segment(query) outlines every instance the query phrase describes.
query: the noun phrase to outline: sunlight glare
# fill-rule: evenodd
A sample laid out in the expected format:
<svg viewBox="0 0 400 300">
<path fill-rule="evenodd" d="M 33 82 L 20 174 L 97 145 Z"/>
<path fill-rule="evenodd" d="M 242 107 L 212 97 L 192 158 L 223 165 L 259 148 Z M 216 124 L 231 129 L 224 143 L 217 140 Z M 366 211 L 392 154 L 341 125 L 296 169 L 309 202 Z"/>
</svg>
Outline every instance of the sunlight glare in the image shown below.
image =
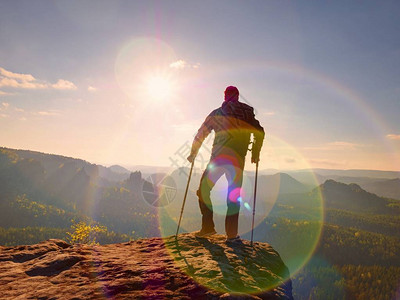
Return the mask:
<svg viewBox="0 0 400 300">
<path fill-rule="evenodd" d="M 147 92 L 151 99 L 158 101 L 165 100 L 169 98 L 170 98 L 172 91 L 172 84 L 170 80 L 166 77 L 160 76 L 153 76 L 148 79 L 147 84 Z"/>
</svg>

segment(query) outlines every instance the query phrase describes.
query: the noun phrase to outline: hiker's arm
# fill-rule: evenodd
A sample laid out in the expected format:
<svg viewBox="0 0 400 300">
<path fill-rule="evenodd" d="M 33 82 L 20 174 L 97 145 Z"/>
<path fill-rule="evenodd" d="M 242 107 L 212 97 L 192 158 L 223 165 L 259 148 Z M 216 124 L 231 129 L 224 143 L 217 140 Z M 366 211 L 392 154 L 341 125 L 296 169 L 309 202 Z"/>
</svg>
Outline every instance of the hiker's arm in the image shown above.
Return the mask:
<svg viewBox="0 0 400 300">
<path fill-rule="evenodd" d="M 210 114 L 203 123 L 199 129 L 194 139 L 189 157 L 187 158 L 189 162 L 193 162 L 204 140 L 210 133 L 213 129 L 212 122 L 212 115 Z"/>
<path fill-rule="evenodd" d="M 254 129 L 253 133 L 254 137 L 254 141 L 252 147 L 252 154 L 251 161 L 252 163 L 256 163 L 259 161 L 259 157 L 265 135 L 265 132 L 263 128 L 255 117 L 254 113 L 253 111 L 252 125 Z"/>
</svg>

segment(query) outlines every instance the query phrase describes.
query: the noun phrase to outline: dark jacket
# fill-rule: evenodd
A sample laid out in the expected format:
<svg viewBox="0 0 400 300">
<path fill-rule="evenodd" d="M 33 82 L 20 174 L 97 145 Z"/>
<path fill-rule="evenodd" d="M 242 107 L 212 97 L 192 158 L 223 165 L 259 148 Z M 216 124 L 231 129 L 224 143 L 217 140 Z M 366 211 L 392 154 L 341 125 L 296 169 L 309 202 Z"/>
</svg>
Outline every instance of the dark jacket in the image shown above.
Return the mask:
<svg viewBox="0 0 400 300">
<path fill-rule="evenodd" d="M 263 128 L 255 117 L 254 110 L 250 105 L 237 101 L 224 101 L 221 106 L 210 113 L 198 131 L 195 137 L 192 145 L 191 154 L 196 156 L 202 143 L 213 129 L 215 132 L 215 137 L 212 149 L 212 158 L 222 154 L 231 154 L 232 150 L 240 157 L 244 159 L 249 147 L 251 133 L 253 133 L 255 142 L 252 147 L 253 151 L 252 156 L 258 158 L 262 146 L 265 133 Z"/>
</svg>

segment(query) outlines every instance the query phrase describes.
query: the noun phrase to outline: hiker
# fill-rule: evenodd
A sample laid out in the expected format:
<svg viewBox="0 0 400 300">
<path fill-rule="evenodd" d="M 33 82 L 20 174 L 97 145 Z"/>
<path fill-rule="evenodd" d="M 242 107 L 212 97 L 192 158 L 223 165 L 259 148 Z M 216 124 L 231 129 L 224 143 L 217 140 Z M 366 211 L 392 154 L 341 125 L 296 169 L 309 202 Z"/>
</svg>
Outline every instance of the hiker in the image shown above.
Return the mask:
<svg viewBox="0 0 400 300">
<path fill-rule="evenodd" d="M 196 156 L 202 143 L 212 130 L 216 131 L 210 160 L 201 178 L 199 188 L 197 192 L 199 200 L 199 204 L 202 215 L 202 226 L 200 231 L 195 233 L 197 237 L 206 237 L 216 233 L 213 218 L 213 209 L 210 197 L 210 192 L 220 177 L 225 174 L 228 182 L 227 205 L 227 212 L 225 222 L 225 228 L 227 236 L 227 240 L 231 241 L 240 238 L 238 235 L 238 221 L 241 199 L 240 195 L 243 177 L 244 164 L 250 141 L 251 133 L 253 133 L 253 139 L 251 163 L 257 163 L 259 160 L 259 155 L 262 145 L 264 137 L 264 130 L 257 119 L 255 119 L 254 110 L 252 107 L 239 101 L 239 90 L 233 86 L 228 86 L 224 93 L 224 101 L 220 107 L 212 111 L 201 126 L 196 135 L 193 142 L 190 155 L 186 159 L 192 163 Z"/>
</svg>

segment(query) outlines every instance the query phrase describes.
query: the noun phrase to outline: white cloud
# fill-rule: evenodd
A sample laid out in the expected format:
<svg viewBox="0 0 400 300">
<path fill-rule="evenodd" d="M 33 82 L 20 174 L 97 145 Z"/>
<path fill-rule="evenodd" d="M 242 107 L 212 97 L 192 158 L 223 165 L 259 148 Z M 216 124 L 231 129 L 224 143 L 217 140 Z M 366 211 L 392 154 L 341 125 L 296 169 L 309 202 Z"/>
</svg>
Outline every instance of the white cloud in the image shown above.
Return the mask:
<svg viewBox="0 0 400 300">
<path fill-rule="evenodd" d="M 263 112 L 262 114 L 268 116 L 272 116 L 276 115 L 276 112 L 272 111 L 265 111 L 267 112 Z"/>
<path fill-rule="evenodd" d="M 51 85 L 54 89 L 63 90 L 73 90 L 77 89 L 76 85 L 70 81 L 61 79 L 60 78 L 57 82 L 57 83 Z"/>
<path fill-rule="evenodd" d="M 346 161 L 342 161 L 323 159 L 312 159 L 308 161 L 314 166 L 312 167 L 342 167 L 342 168 L 347 166 L 347 162 Z"/>
<path fill-rule="evenodd" d="M 0 67 L 0 87 L 4 87 L 26 89 L 52 89 L 50 88 L 61 90 L 66 90 L 77 89 L 74 83 L 64 79 L 60 79 L 54 84 L 41 80 L 36 79 L 33 75 L 29 74 L 13 73 L 15 72 L 8 71 Z M 11 94 L 0 91 L 0 95 Z"/>
<path fill-rule="evenodd" d="M 172 63 L 169 65 L 171 68 L 180 69 L 184 69 L 186 65 L 186 62 L 183 60 L 180 60 L 176 61 Z"/>
<path fill-rule="evenodd" d="M 26 121 L 29 116 L 46 117 L 56 116 L 60 116 L 63 112 L 61 110 L 53 109 L 37 111 L 27 111 L 21 108 L 16 107 L 9 103 L 5 102 L 0 102 L 0 118 L 14 118 L 22 121 Z"/>
<path fill-rule="evenodd" d="M 28 80 L 12 78 L 8 77 L 0 77 L 0 87 L 23 88 L 21 89 L 43 89 L 47 87 L 47 83 L 42 83 L 35 80 L 31 81 L 32 80 Z M 2 72 L 2 75 L 4 76 L 4 72 Z M 24 75 L 26 74 L 22 74 L 20 75 Z"/>
<path fill-rule="evenodd" d="M 0 90 L 0 96 L 9 96 L 14 94 L 6 92 Z"/>
<path fill-rule="evenodd" d="M 34 113 L 34 114 L 42 116 L 56 116 L 60 115 L 60 112 L 55 110 L 50 110 L 48 111 L 39 111 Z"/>
<path fill-rule="evenodd" d="M 184 69 L 191 68 L 196 69 L 200 67 L 200 64 L 198 63 L 194 64 L 190 64 L 187 62 L 183 60 L 178 60 L 174 62 L 173 61 L 170 65 L 169 64 L 170 68 L 177 69 Z"/>
<path fill-rule="evenodd" d="M 328 147 L 329 146 L 340 148 L 344 148 L 348 149 L 349 148 L 354 149 L 354 148 L 362 146 L 362 145 L 354 143 L 347 142 L 341 141 L 337 141 L 335 142 L 327 143 Z"/>
<path fill-rule="evenodd" d="M 304 147 L 303 150 L 317 150 L 322 151 L 341 150 L 353 150 L 357 148 L 364 147 L 365 147 L 365 145 L 348 142 L 340 141 L 337 141 L 328 143 L 316 146 Z"/>
<path fill-rule="evenodd" d="M 97 88 L 96 88 L 92 86 L 88 86 L 87 90 L 90 92 L 94 92 L 97 91 Z"/>
<path fill-rule="evenodd" d="M 0 74 L 4 76 L 4 77 L 17 79 L 17 80 L 21 81 L 25 81 L 29 82 L 31 81 L 35 81 L 35 79 L 32 75 L 28 74 L 13 73 L 13 72 L 8 71 L 3 68 L 0 67 Z"/>
<path fill-rule="evenodd" d="M 400 140 L 400 134 L 387 134 L 386 136 L 388 139 L 395 140 Z"/>
</svg>

